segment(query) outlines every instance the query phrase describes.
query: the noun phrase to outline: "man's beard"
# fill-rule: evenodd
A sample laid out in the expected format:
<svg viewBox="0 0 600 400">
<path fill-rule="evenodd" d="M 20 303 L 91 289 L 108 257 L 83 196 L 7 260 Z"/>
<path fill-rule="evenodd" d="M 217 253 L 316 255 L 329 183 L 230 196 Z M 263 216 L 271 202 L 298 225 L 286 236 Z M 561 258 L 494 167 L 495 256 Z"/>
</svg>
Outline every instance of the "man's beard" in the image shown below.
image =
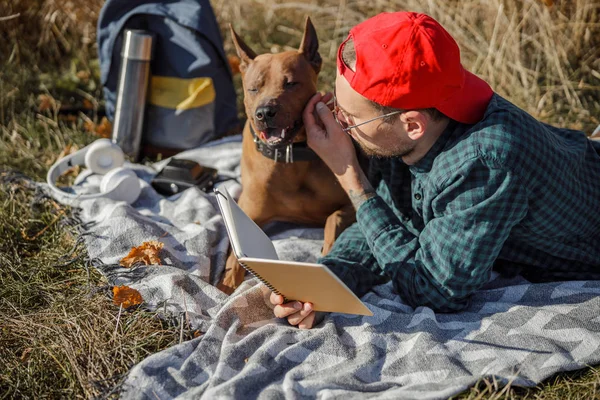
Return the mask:
<svg viewBox="0 0 600 400">
<path fill-rule="evenodd" d="M 363 142 L 356 141 L 360 149 L 366 156 L 371 157 L 381 158 L 404 157 L 410 154 L 414 151 L 415 143 L 410 143 L 409 145 L 403 144 L 399 144 L 389 149 L 383 149 L 373 148 L 366 146 Z"/>
</svg>

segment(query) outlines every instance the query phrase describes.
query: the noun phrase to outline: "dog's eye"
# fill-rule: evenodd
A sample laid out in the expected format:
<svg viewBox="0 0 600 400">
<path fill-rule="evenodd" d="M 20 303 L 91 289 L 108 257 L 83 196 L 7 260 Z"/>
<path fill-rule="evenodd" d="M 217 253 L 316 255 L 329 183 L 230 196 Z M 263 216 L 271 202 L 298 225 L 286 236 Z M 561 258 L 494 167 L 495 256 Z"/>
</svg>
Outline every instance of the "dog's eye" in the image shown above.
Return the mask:
<svg viewBox="0 0 600 400">
<path fill-rule="evenodd" d="M 247 91 L 251 93 L 257 93 L 258 91 L 258 89 L 256 88 L 248 88 Z"/>
<path fill-rule="evenodd" d="M 299 82 L 285 82 L 284 85 L 285 88 L 291 88 L 299 84 Z"/>
</svg>

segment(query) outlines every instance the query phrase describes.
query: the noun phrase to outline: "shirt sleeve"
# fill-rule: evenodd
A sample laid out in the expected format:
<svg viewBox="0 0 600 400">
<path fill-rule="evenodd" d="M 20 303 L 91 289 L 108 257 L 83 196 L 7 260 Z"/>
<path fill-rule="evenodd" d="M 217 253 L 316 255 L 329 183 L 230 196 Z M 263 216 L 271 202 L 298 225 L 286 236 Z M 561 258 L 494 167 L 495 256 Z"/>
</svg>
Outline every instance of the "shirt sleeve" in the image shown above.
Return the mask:
<svg viewBox="0 0 600 400">
<path fill-rule="evenodd" d="M 438 193 L 428 204 L 434 217 L 426 224 L 419 235 L 412 234 L 400 221 L 397 216 L 379 195 L 364 202 L 357 212 L 357 223 L 382 272 L 392 279 L 395 289 L 412 307 L 427 306 L 437 311 L 448 312 L 460 310 L 466 307 L 471 294 L 489 280 L 491 269 L 513 227 L 525 216 L 527 209 L 526 191 L 516 174 L 501 167 L 491 167 L 483 160 L 470 160 L 450 180 L 441 184 Z"/>
<path fill-rule="evenodd" d="M 383 283 L 389 279 L 384 272 L 377 264 L 377 262 L 370 249 L 368 244 L 357 223 L 355 223 L 343 231 L 334 243 L 334 245 L 331 250 L 326 256 L 319 259 L 318 262 L 324 264 L 344 282 L 356 295 L 360 297 L 369 291 L 373 286 Z"/>
</svg>

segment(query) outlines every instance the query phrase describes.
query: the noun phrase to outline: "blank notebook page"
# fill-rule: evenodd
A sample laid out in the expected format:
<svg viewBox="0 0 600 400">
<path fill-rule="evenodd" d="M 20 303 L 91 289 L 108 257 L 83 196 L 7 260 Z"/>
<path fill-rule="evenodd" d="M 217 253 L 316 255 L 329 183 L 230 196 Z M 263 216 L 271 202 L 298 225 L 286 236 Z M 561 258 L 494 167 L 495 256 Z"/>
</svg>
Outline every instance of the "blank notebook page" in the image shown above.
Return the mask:
<svg viewBox="0 0 600 400">
<path fill-rule="evenodd" d="M 219 188 L 216 197 L 222 212 L 221 212 L 226 222 L 227 229 L 233 249 L 238 259 L 246 255 L 246 257 L 261 258 L 277 260 L 278 256 L 271 240 L 254 221 L 250 219 L 238 205 L 225 188 Z"/>
</svg>

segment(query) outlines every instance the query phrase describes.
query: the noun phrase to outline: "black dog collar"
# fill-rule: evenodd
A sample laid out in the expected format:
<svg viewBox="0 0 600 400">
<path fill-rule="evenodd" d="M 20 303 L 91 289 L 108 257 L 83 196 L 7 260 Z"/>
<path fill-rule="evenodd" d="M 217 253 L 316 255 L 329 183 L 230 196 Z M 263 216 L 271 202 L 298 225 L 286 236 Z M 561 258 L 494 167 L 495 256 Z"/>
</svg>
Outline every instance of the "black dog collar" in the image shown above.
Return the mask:
<svg viewBox="0 0 600 400">
<path fill-rule="evenodd" d="M 248 123 L 257 150 L 264 156 L 277 162 L 290 163 L 297 161 L 310 161 L 319 159 L 318 155 L 313 150 L 309 148 L 306 142 L 293 143 L 289 146 L 291 149 L 286 148 L 276 149 L 270 147 L 259 139 L 250 123 Z"/>
</svg>

